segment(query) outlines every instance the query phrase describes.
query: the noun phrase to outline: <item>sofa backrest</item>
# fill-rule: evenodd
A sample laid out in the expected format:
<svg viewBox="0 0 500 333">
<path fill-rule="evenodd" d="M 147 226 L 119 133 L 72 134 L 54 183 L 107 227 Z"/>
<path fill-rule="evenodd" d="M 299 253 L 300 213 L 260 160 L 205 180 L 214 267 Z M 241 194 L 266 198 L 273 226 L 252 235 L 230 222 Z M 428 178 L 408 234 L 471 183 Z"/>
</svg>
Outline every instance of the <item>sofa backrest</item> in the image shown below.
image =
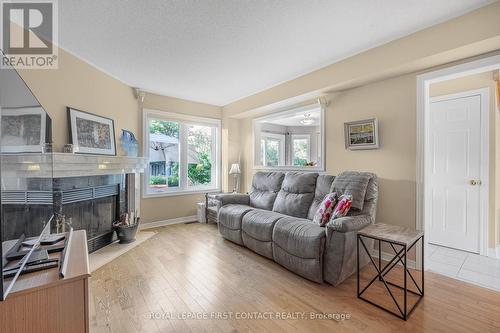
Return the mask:
<svg viewBox="0 0 500 333">
<path fill-rule="evenodd" d="M 363 215 L 367 215 L 371 217 L 373 223 L 375 223 L 376 215 L 376 211 L 378 199 L 378 180 L 377 175 L 372 173 L 369 181 L 367 187 L 363 207 L 361 211 L 357 210 L 350 210 L 347 216 Z"/>
<path fill-rule="evenodd" d="M 307 217 L 308 219 L 312 220 L 319 206 L 327 194 L 330 193 L 330 189 L 333 181 L 335 177 L 331 175 L 318 175 L 316 182 L 315 192 Z"/>
<path fill-rule="evenodd" d="M 280 191 L 285 174 L 282 172 L 257 172 L 253 177 L 252 184 L 251 188 L 249 192 L 250 200 L 250 206 L 261 209 L 270 210 L 272 209 L 276 198 L 279 191 Z"/>
<path fill-rule="evenodd" d="M 309 210 L 315 194 L 316 183 L 318 175 L 318 173 L 287 172 L 281 185 L 281 188 L 274 202 L 272 210 L 287 215 L 302 218 L 307 218 Z"/>
<path fill-rule="evenodd" d="M 366 200 L 367 194 L 366 194 L 369 182 L 376 175 L 368 172 L 352 171 L 344 171 L 336 176 L 332 184 L 330 191 L 332 192 L 336 192 L 340 195 L 341 194 L 348 194 L 352 195 L 352 203 L 351 210 L 356 210 L 361 211 L 364 206 L 364 201 Z"/>
</svg>

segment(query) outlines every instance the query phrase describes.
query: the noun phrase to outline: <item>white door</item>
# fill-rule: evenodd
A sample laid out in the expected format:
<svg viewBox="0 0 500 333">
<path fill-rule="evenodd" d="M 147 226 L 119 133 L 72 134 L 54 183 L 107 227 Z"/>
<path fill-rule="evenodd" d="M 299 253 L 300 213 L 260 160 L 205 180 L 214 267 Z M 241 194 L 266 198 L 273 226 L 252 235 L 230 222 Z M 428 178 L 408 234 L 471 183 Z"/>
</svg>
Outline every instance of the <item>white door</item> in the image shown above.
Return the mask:
<svg viewBox="0 0 500 333">
<path fill-rule="evenodd" d="M 428 156 L 429 160 L 426 187 L 426 218 L 429 219 L 427 225 L 429 229 L 426 233 L 429 242 L 436 244 L 472 252 L 479 253 L 479 236 L 481 213 L 481 105 L 481 96 L 478 94 L 447 99 L 431 99 L 430 112 Z"/>
</svg>

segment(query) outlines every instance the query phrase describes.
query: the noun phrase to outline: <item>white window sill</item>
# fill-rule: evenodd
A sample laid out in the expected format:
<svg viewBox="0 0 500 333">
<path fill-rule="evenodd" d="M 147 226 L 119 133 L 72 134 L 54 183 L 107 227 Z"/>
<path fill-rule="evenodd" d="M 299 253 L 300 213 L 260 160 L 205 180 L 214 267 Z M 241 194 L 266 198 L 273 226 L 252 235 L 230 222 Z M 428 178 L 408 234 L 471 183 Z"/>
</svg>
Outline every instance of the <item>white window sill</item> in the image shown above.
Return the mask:
<svg viewBox="0 0 500 333">
<path fill-rule="evenodd" d="M 189 190 L 189 189 L 173 191 L 164 192 L 152 193 L 143 193 L 143 194 L 142 198 L 146 199 L 151 198 L 163 197 L 180 196 L 195 194 L 216 193 L 221 192 L 220 188 L 198 188 L 200 189 L 195 189 Z"/>
</svg>

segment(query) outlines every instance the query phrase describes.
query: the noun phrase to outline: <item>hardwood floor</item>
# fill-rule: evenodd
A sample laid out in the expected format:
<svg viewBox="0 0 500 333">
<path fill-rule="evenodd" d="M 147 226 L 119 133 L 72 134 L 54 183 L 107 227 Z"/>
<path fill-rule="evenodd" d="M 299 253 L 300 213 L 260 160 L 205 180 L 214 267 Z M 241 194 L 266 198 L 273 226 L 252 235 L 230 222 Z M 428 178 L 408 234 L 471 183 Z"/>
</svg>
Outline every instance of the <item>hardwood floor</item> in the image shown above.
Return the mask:
<svg viewBox="0 0 500 333">
<path fill-rule="evenodd" d="M 500 332 L 500 293 L 429 272 L 425 276 L 425 297 L 414 312 L 406 322 L 356 298 L 356 279 L 355 275 L 338 287 L 310 282 L 288 271 L 277 264 L 244 248 L 224 240 L 219 236 L 216 226 L 195 223 L 174 225 L 156 229 L 158 234 L 95 272 L 90 280 L 90 332 L 288 332 L 292 331 L 313 332 L 402 332 Z M 310 314 L 334 313 L 350 315 L 348 319 L 310 319 Z M 369 296 L 389 305 L 391 300 L 380 288 L 373 290 Z M 279 315 L 288 318 L 270 320 L 265 318 L 251 319 L 245 316 L 256 315 L 264 316 Z M 198 316 L 233 316 L 233 318 L 179 318 L 190 314 Z M 362 273 L 366 280 L 373 271 L 368 266 Z M 290 317 L 303 314 L 308 318 Z"/>
</svg>

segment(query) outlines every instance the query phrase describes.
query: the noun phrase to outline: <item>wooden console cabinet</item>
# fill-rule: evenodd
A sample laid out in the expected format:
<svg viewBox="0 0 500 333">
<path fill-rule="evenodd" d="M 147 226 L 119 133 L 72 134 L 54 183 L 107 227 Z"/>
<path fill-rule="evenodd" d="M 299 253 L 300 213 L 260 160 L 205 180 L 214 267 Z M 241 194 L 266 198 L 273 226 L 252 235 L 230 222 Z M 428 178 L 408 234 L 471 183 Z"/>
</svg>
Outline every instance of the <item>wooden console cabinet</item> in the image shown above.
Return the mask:
<svg viewBox="0 0 500 333">
<path fill-rule="evenodd" d="M 68 254 L 67 274 L 64 278 L 60 278 L 58 268 L 49 269 L 20 276 L 13 289 L 4 302 L 0 302 L 0 332 L 19 333 L 35 332 L 40 333 L 72 333 L 89 332 L 89 324 L 88 279 L 90 275 L 86 234 L 84 230 L 74 231 Z"/>
</svg>

